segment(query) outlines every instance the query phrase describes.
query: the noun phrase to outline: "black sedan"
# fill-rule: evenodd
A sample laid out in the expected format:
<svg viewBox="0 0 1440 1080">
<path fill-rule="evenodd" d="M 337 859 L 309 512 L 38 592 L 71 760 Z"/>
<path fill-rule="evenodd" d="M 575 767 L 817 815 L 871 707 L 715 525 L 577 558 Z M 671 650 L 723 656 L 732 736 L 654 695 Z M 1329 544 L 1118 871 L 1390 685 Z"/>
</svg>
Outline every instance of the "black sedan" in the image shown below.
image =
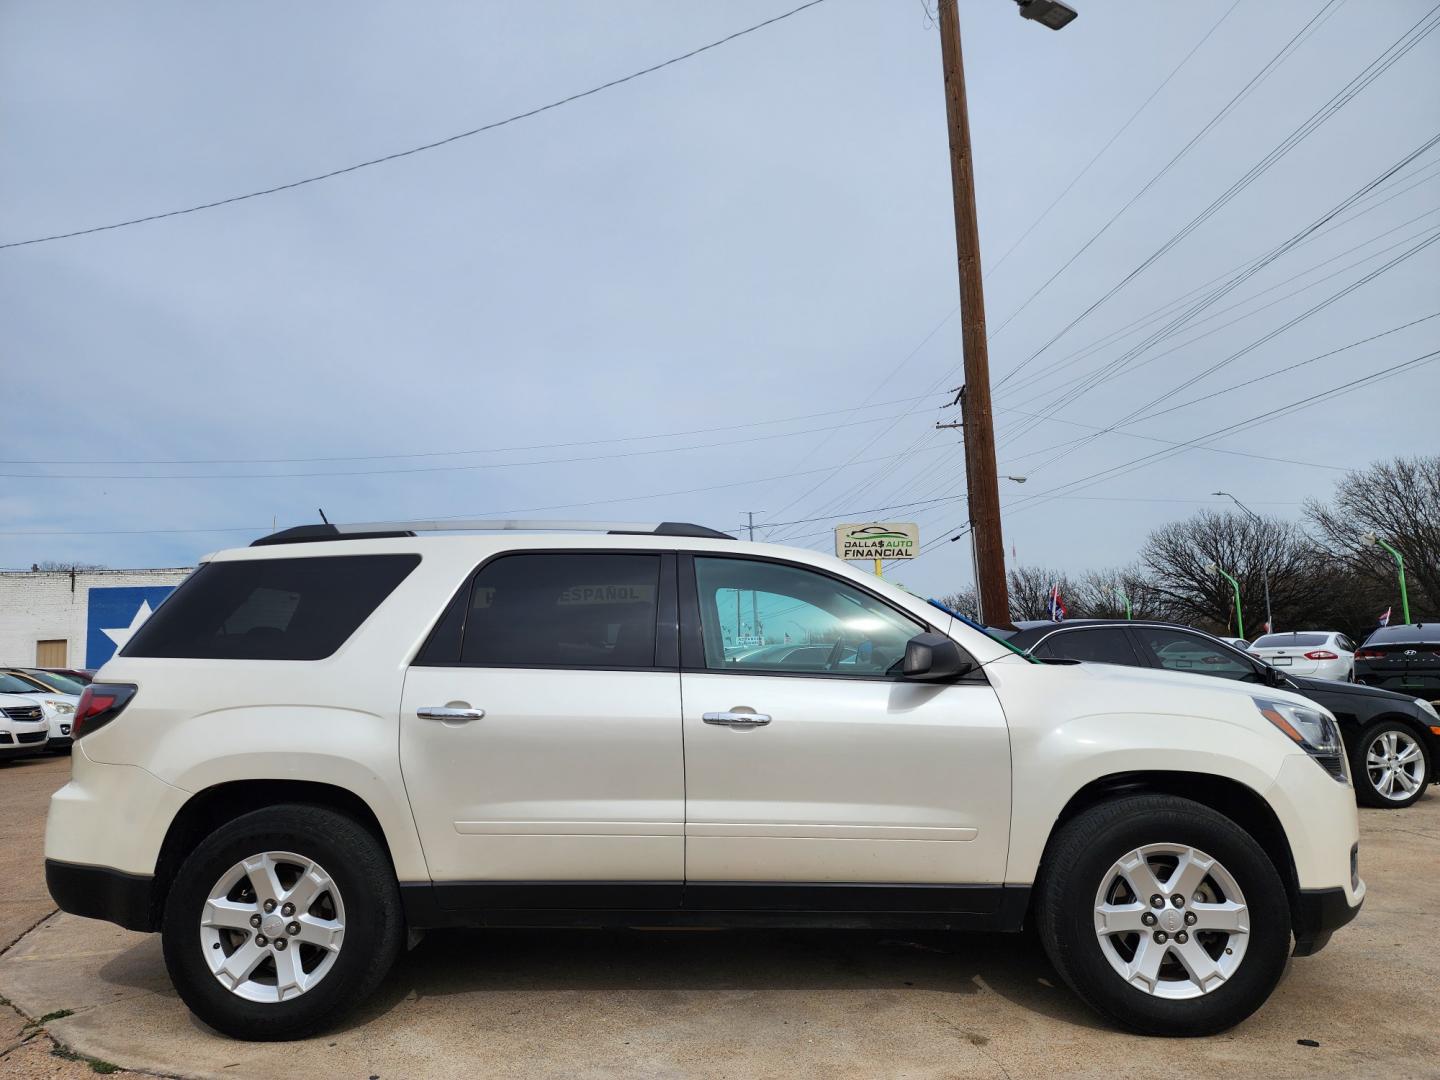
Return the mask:
<svg viewBox="0 0 1440 1080">
<path fill-rule="evenodd" d="M 1366 684 L 1409 693 L 1430 699 L 1440 698 L 1440 623 L 1418 623 L 1383 627 L 1374 631 L 1355 653 L 1355 679 Z"/>
<path fill-rule="evenodd" d="M 1418 799 L 1434 776 L 1435 763 L 1440 762 L 1440 716 L 1427 700 L 1370 686 L 1290 676 L 1208 634 L 1181 625 L 1136 621 L 1087 620 L 1027 626 L 1008 637 L 1008 642 L 1040 659 L 1088 661 L 1191 672 L 1291 690 L 1311 699 L 1330 711 L 1340 724 L 1348 750 L 1358 801 L 1366 805 L 1389 808 L 1406 807 Z"/>
</svg>

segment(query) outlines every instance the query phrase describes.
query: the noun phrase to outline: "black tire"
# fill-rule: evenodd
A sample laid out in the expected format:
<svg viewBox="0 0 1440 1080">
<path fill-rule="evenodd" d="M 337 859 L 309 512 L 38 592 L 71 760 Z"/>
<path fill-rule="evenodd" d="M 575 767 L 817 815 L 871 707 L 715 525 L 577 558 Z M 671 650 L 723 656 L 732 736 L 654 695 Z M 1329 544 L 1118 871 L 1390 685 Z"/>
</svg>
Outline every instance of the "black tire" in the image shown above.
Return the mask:
<svg viewBox="0 0 1440 1080">
<path fill-rule="evenodd" d="M 1425 736 L 1413 726 L 1397 720 L 1380 720 L 1365 728 L 1349 748 L 1351 771 L 1357 800 L 1361 805 L 1386 809 L 1402 809 L 1411 805 L 1422 796 L 1433 776 L 1434 764 L 1431 760 Z M 1401 732 L 1417 745 L 1424 763 L 1421 781 L 1416 791 L 1404 798 L 1396 799 L 1388 797 L 1380 792 L 1372 781 L 1367 765 L 1368 750 L 1376 739 L 1389 732 Z"/>
<path fill-rule="evenodd" d="M 265 1041 L 300 1038 L 332 1025 L 374 991 L 398 957 L 404 937 L 404 920 L 395 872 L 384 848 L 371 832 L 348 816 L 326 808 L 307 805 L 280 805 L 245 814 L 221 827 L 204 839 L 183 863 L 166 898 L 162 927 L 163 950 L 168 972 L 182 1000 L 198 1018 L 216 1030 L 239 1039 Z M 207 963 L 199 926 L 210 891 L 229 869 L 242 860 L 266 851 L 291 852 L 316 861 L 330 874 L 344 902 L 345 937 L 331 969 L 311 989 L 285 1002 L 259 1002 L 240 997 L 222 985 Z"/>
<path fill-rule="evenodd" d="M 1283 973 L 1290 948 L 1291 917 L 1285 886 L 1270 859 L 1252 837 L 1232 821 L 1202 804 L 1178 797 L 1149 795 L 1120 798 L 1091 808 L 1065 824 L 1050 841 L 1037 890 L 1037 914 L 1041 941 L 1056 970 L 1084 1002 L 1111 1021 L 1146 1035 L 1197 1036 L 1222 1032 L 1247 1018 L 1265 1002 Z M 1184 999 L 1155 996 L 1132 985 L 1110 965 L 1095 929 L 1095 899 L 1104 878 L 1120 857 L 1146 844 L 1192 845 L 1219 861 L 1238 883 L 1250 913 L 1250 932 L 1240 965 L 1224 984 L 1200 996 Z"/>
</svg>

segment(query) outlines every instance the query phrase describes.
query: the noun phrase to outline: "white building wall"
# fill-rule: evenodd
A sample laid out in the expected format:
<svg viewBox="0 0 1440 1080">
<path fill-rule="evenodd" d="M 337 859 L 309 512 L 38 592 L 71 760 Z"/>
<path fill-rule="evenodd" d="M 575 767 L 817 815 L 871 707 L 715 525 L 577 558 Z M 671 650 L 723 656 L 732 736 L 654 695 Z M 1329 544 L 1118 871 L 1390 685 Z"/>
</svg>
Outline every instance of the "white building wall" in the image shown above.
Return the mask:
<svg viewBox="0 0 1440 1080">
<path fill-rule="evenodd" d="M 173 587 L 185 579 L 192 568 L 81 571 L 0 571 L 0 665 L 31 666 L 36 665 L 36 645 L 40 640 L 67 639 L 67 666 L 85 667 L 89 595 L 90 589 L 124 586 Z"/>
</svg>

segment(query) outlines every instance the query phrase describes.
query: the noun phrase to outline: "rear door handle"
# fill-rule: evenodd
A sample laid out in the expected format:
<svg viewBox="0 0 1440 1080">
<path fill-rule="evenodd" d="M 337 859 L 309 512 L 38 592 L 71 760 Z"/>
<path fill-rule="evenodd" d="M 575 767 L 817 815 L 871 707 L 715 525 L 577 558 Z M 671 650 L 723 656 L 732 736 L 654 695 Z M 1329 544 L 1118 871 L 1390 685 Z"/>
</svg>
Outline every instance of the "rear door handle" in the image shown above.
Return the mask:
<svg viewBox="0 0 1440 1080">
<path fill-rule="evenodd" d="M 485 710 L 465 707 L 437 706 L 416 708 L 418 717 L 424 719 L 458 722 L 483 719 L 485 715 Z"/>
<path fill-rule="evenodd" d="M 708 724 L 738 728 L 762 727 L 771 723 L 772 717 L 768 714 L 737 711 L 721 711 L 719 712 L 706 712 L 702 716 L 703 721 Z"/>
</svg>

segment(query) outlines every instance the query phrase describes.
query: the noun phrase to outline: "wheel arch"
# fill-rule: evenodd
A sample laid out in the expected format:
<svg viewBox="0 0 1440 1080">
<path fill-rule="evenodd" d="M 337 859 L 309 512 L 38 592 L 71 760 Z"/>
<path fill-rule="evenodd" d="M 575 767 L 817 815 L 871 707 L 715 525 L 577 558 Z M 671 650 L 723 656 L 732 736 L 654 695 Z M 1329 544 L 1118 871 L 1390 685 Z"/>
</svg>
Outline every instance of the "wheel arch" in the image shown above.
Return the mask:
<svg viewBox="0 0 1440 1080">
<path fill-rule="evenodd" d="M 1275 867 L 1285 886 L 1293 917 L 1298 911 L 1300 892 L 1298 874 L 1292 849 L 1278 815 L 1259 792 L 1236 780 L 1214 774 L 1152 770 L 1109 774 L 1091 781 L 1078 790 L 1063 807 L 1052 826 L 1040 862 L 1042 876 L 1049 859 L 1054 839 L 1064 825 L 1093 806 L 1121 797 L 1142 794 L 1157 794 L 1186 798 L 1206 806 L 1232 820 L 1255 839 Z"/>
<path fill-rule="evenodd" d="M 252 811 L 284 804 L 320 806 L 345 814 L 372 834 L 385 852 L 394 870 L 394 859 L 384 830 L 375 812 L 363 798 L 342 787 L 322 782 L 282 779 L 248 779 L 219 783 L 196 793 L 183 805 L 172 820 L 161 846 L 153 876 L 150 919 L 152 929 L 158 929 L 162 921 L 166 898 L 182 863 L 204 838 L 226 823 Z"/>
</svg>

